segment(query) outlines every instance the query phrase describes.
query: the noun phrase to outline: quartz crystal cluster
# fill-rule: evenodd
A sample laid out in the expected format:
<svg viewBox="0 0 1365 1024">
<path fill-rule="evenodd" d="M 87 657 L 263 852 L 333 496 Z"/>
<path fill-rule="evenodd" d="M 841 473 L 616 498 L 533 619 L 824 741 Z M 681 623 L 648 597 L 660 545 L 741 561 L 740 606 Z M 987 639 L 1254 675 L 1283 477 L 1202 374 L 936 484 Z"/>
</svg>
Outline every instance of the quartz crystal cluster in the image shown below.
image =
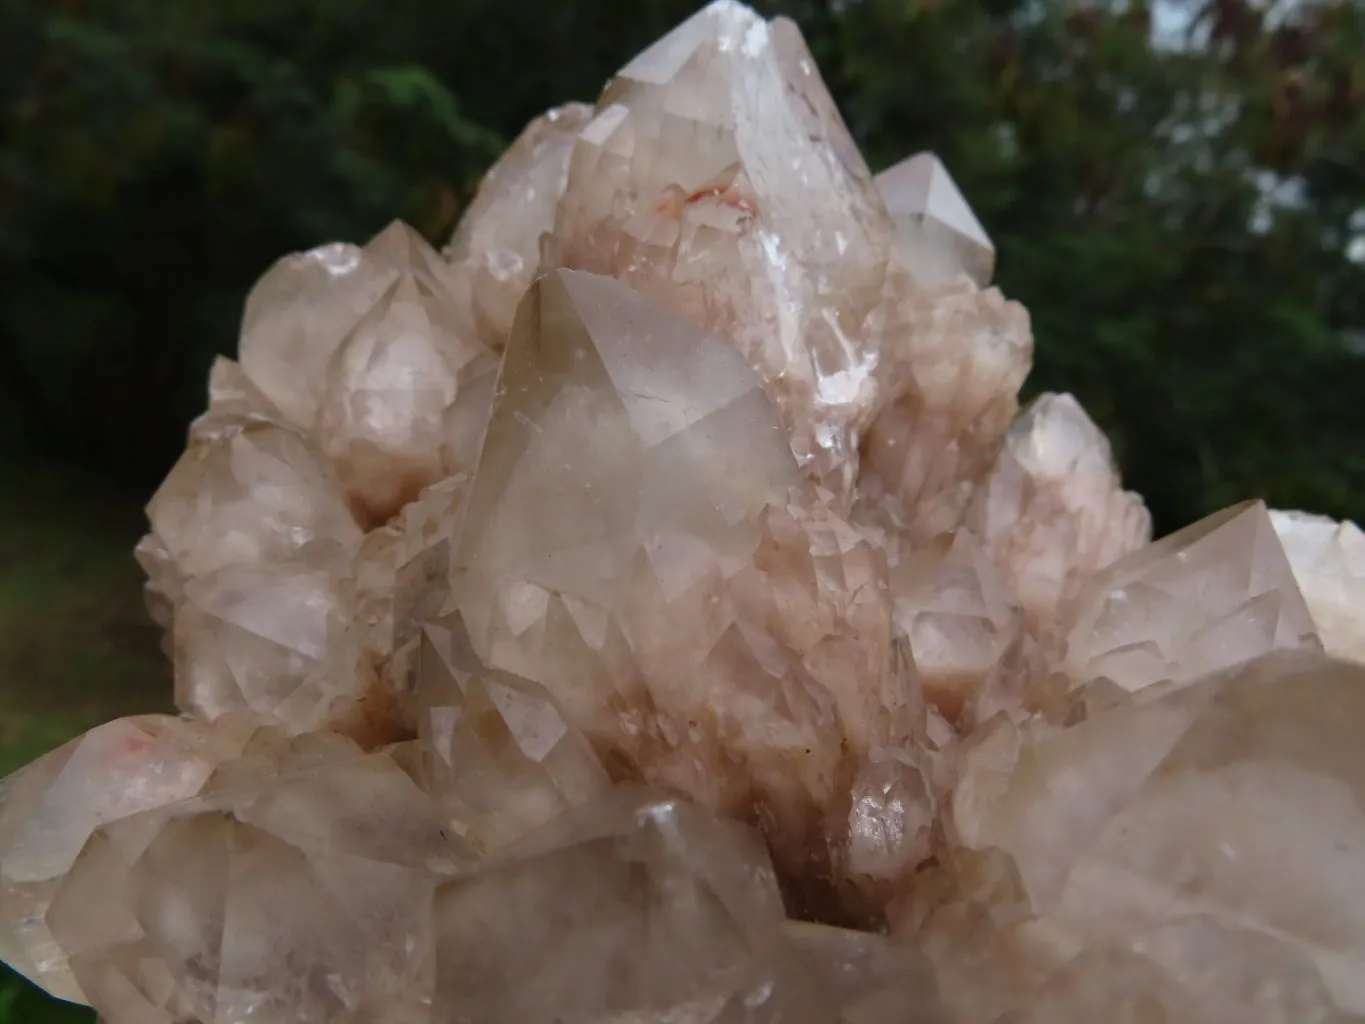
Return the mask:
<svg viewBox="0 0 1365 1024">
<path fill-rule="evenodd" d="M 145 715 L 98 727 L 0 782 L 0 957 L 55 995 L 93 1005 L 107 1024 L 1320 1024 L 1365 1018 L 1365 537 L 1352 525 L 1245 503 L 1153 543 L 1143 502 L 1122 488 L 1106 440 L 1072 396 L 1047 394 L 1017 409 L 1033 346 L 1026 312 L 990 286 L 993 246 L 939 159 L 920 153 L 874 177 L 859 156 L 794 25 L 718 0 L 628 63 L 592 106 L 568 105 L 533 122 L 489 174 L 444 253 L 398 223 L 362 246 L 336 243 L 280 260 L 247 298 L 238 361 L 219 360 L 186 451 L 148 506 L 151 530 L 137 551 L 174 663 L 179 716 Z"/>
</svg>

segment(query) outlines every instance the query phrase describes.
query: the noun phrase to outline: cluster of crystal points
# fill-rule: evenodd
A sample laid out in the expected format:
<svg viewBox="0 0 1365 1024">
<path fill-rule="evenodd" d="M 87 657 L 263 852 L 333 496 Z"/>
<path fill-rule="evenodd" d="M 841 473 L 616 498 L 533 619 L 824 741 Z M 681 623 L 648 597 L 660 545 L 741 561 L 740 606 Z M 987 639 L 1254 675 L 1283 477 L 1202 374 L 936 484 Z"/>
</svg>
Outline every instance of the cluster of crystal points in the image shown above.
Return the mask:
<svg viewBox="0 0 1365 1024">
<path fill-rule="evenodd" d="M 1105 438 L 1070 395 L 1046 395 L 1017 415 L 1032 348 L 1026 312 L 988 287 L 995 253 L 940 161 L 923 153 L 873 178 L 853 145 L 794 26 L 719 0 L 629 63 L 593 106 L 569 105 L 534 122 L 494 169 L 442 255 L 400 223 L 361 247 L 339 243 L 280 260 L 248 298 L 238 363 L 220 359 L 187 451 L 148 506 L 152 531 L 139 547 L 153 612 L 168 629 L 181 717 L 146 715 L 98 727 L 0 783 L 0 957 L 57 996 L 92 1004 L 108 1024 L 811 1024 L 1309 1024 L 1365 1019 L 1365 540 L 1356 527 L 1248 502 L 1153 544 L 1142 500 L 1122 490 Z"/>
</svg>

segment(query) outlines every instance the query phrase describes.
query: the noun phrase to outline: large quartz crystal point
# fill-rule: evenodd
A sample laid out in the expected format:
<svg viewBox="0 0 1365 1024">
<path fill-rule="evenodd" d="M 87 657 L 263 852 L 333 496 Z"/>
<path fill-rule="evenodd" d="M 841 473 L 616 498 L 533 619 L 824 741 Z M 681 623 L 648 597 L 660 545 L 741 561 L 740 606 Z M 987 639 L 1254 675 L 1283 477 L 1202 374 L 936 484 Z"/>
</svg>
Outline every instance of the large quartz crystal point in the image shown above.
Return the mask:
<svg viewBox="0 0 1365 1024">
<path fill-rule="evenodd" d="M 1087 945 L 1128 942 L 1138 933 L 1198 914 L 1286 941 L 1313 961 L 1342 1011 L 1365 1014 L 1365 919 L 1359 895 L 1365 888 L 1365 770 L 1358 725 L 1365 720 L 1365 666 L 1310 651 L 1276 651 L 1142 703 L 1115 706 L 1063 731 L 998 718 L 968 753 L 950 816 L 950 831 L 967 848 L 1000 849 L 1016 862 L 1027 898 L 1053 938 L 1077 951 Z M 1230 940 L 1212 958 L 1246 955 Z"/>
<path fill-rule="evenodd" d="M 1031 625 L 1043 633 L 1060 607 L 1099 570 L 1150 542 L 1152 521 L 1140 497 L 1123 490 L 1107 439 L 1070 394 L 1044 394 L 1012 425 L 995 466 L 975 494 L 965 522 L 978 535 L 1022 603 Z"/>
<path fill-rule="evenodd" d="M 469 647 L 460 616 L 453 615 L 422 628 L 416 699 L 421 710 L 422 774 L 425 789 L 436 800 L 452 829 L 477 849 L 488 852 L 505 846 L 569 809 L 607 793 L 611 781 L 585 736 L 567 721 L 548 691 L 535 682 L 483 666 Z"/>
<path fill-rule="evenodd" d="M 99 830 L 86 845 L 52 904 L 47 920 L 88 999 L 111 1024 L 260 1021 L 264 1024 L 330 1024 L 344 1013 L 399 994 L 418 995 L 431 986 L 431 902 L 436 883 L 472 865 L 472 855 L 449 836 L 430 800 L 387 753 L 366 754 L 339 737 L 307 736 L 292 740 L 266 729 L 193 800 L 116 821 Z"/>
<path fill-rule="evenodd" d="M 1361 616 L 1365 605 L 1365 533 L 1353 522 L 1338 522 L 1327 517 L 1298 512 L 1271 510 L 1270 515 L 1276 532 L 1283 544 L 1295 577 L 1302 592 L 1322 642 L 1330 654 L 1365 663 L 1365 619 Z"/>
<path fill-rule="evenodd" d="M 534 278 L 540 263 L 540 238 L 554 227 L 556 209 L 567 185 L 570 158 L 580 131 L 593 116 L 590 105 L 575 103 L 553 109 L 532 121 L 485 176 L 476 195 L 463 214 L 445 253 L 456 269 L 456 286 L 471 308 L 480 340 L 493 349 L 503 348 L 510 333 L 517 305 Z"/>
<path fill-rule="evenodd" d="M 1249 502 L 1222 511 L 1133 553 L 1093 578 L 1070 609 L 1061 669 L 1074 687 L 1102 677 L 1131 692 L 1162 683 L 1177 685 L 1280 648 L 1323 649 L 1268 511 L 1261 502 Z"/>
<path fill-rule="evenodd" d="M 237 754 L 252 733 L 248 722 L 227 720 L 212 728 L 167 716 L 149 715 L 116 720 L 91 730 L 0 781 L 0 959 L 61 999 L 82 1000 L 81 991 L 67 964 L 66 955 L 50 934 L 45 919 L 50 901 L 92 832 L 101 825 L 138 813 L 196 796 L 219 763 Z"/>
<path fill-rule="evenodd" d="M 573 153 L 568 183 L 545 254 L 545 266 L 569 266 L 615 276 L 733 343 L 757 371 L 784 415 L 795 451 L 809 471 L 847 501 L 856 462 L 856 434 L 877 402 L 873 373 L 879 357 L 878 339 L 862 329 L 879 302 L 894 230 L 870 173 L 847 132 L 797 27 L 785 18 L 769 23 L 734 0 L 717 0 L 636 57 L 609 82 Z"/>
<path fill-rule="evenodd" d="M 477 873 L 443 884 L 437 899 L 437 985 L 434 1020 L 517 1021 L 521 1024 L 603 1024 L 626 1020 L 744 1021 L 753 1024 L 832 1024 L 839 1021 L 896 1024 L 931 1020 L 932 983 L 908 956 L 893 953 L 872 936 L 857 937 L 831 929 L 788 932 L 776 880 L 758 836 L 738 824 L 716 818 L 694 805 L 627 788 L 567 815 L 526 839 Z"/>
<path fill-rule="evenodd" d="M 909 157 L 878 174 L 875 182 L 896 225 L 899 254 L 919 284 L 929 288 L 940 287 L 963 273 L 983 289 L 989 284 L 995 265 L 995 249 L 989 237 L 942 162 L 935 154 L 926 152 Z"/>
<path fill-rule="evenodd" d="M 469 468 L 477 454 L 478 429 L 460 429 L 467 420 L 480 425 L 486 414 L 496 362 L 491 350 L 474 337 L 467 313 L 450 285 L 451 270 L 412 228 L 396 222 L 365 246 L 366 258 L 394 271 L 393 282 L 338 345 L 328 365 L 314 430 L 337 469 L 358 522 L 367 527 L 382 524 L 429 484 L 450 473 Z M 446 436 L 453 425 L 458 435 L 451 444 Z"/>
<path fill-rule="evenodd" d="M 903 269 L 893 263 L 882 329 L 887 344 L 879 372 L 887 402 L 864 435 L 856 517 L 883 530 L 889 556 L 896 561 L 904 548 L 914 549 L 958 528 L 978 483 L 991 469 L 1018 408 L 1018 392 L 1031 366 L 1033 343 L 1027 311 L 993 289 L 983 291 L 966 282 L 930 293 L 914 283 Z"/>
</svg>

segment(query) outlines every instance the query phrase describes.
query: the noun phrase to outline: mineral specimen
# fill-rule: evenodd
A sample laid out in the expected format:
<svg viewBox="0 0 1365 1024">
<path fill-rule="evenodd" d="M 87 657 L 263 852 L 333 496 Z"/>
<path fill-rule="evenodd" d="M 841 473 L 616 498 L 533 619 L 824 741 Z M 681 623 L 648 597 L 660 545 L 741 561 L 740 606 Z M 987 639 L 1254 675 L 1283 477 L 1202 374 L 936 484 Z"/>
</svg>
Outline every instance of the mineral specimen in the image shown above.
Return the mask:
<svg viewBox="0 0 1365 1024">
<path fill-rule="evenodd" d="M 1147 510 L 1121 483 L 1104 436 L 1071 395 L 1043 395 L 1017 414 L 1032 351 L 1027 313 L 991 287 L 994 247 L 938 158 L 921 153 L 873 178 L 842 123 L 795 26 L 718 0 L 630 62 L 592 106 L 570 104 L 534 121 L 489 174 L 442 255 L 400 223 L 363 245 L 333 244 L 279 261 L 247 299 L 238 362 L 219 359 L 186 452 L 147 507 L 152 530 L 138 547 L 153 615 L 166 627 L 182 717 L 144 716 L 105 724 L 0 782 L 0 957 L 57 996 L 93 1005 L 105 1024 L 470 1024 L 1306 1024 L 1365 1020 L 1365 677 L 1365 540 L 1355 526 L 1245 503 L 1153 543 Z"/>
</svg>

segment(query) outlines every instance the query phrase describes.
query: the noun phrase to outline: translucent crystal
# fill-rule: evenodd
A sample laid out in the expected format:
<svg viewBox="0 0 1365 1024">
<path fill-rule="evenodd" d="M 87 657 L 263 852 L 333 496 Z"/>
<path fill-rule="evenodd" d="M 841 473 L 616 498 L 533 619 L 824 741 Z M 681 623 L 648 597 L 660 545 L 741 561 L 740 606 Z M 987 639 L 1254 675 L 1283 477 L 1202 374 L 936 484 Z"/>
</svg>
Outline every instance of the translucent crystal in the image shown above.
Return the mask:
<svg viewBox="0 0 1365 1024">
<path fill-rule="evenodd" d="M 243 370 L 261 390 L 297 427 L 310 428 L 315 418 L 327 368 L 338 345 L 396 279 L 399 271 L 394 266 L 377 261 L 359 247 L 348 243 L 334 243 L 281 258 L 255 286 L 246 301 L 239 351 Z"/>
<path fill-rule="evenodd" d="M 366 246 L 365 253 L 372 263 L 392 269 L 393 281 L 336 348 L 327 369 L 326 384 L 320 397 L 316 431 L 325 451 L 336 466 L 358 521 L 367 526 L 381 525 L 428 484 L 471 465 L 477 453 L 469 447 L 478 438 L 463 436 L 464 446 L 447 444 L 447 426 L 465 417 L 484 418 L 495 361 L 490 350 L 473 337 L 467 319 L 449 285 L 450 270 L 416 232 L 401 223 L 389 227 Z M 453 408 L 459 403 L 475 407 L 463 415 Z"/>
<path fill-rule="evenodd" d="M 510 333 L 516 308 L 535 276 L 540 263 L 541 236 L 553 229 L 556 209 L 567 185 L 570 158 L 579 133 L 592 116 L 592 107 L 576 103 L 556 108 L 533 120 L 485 176 L 477 194 L 461 218 L 445 254 L 457 270 L 458 287 L 465 288 L 482 343 L 496 349 L 504 346 Z"/>
<path fill-rule="evenodd" d="M 1264 504 L 1249 502 L 1220 512 L 1138 551 L 1094 577 L 1075 602 L 1060 669 L 1077 685 L 1103 677 L 1132 692 L 1160 683 L 1179 684 L 1281 647 L 1321 649 L 1315 628 Z"/>
<path fill-rule="evenodd" d="M 1271 510 L 1270 517 L 1276 533 L 1284 547 L 1297 584 L 1305 599 L 1319 637 L 1329 653 L 1351 660 L 1365 662 L 1365 627 L 1359 610 L 1365 606 L 1365 535 L 1356 524 L 1304 513 Z"/>
<path fill-rule="evenodd" d="M 424 783 L 456 832 L 480 851 L 493 851 L 513 842 L 567 810 L 607 793 L 611 781 L 585 737 L 567 721 L 549 693 L 535 682 L 482 666 L 468 646 L 461 619 L 455 615 L 424 628 L 417 693 L 420 708 Z"/>
<path fill-rule="evenodd" d="M 363 540 L 354 564 L 355 620 L 363 646 L 405 716 L 411 711 L 411 696 L 415 681 L 416 661 L 421 625 L 452 611 L 450 581 L 454 542 L 469 481 L 467 474 L 456 474 L 429 486 L 383 527 L 369 532 Z"/>
<path fill-rule="evenodd" d="M 1073 934 L 1078 946 L 1124 938 L 1198 914 L 1288 942 L 1314 963 L 1342 1011 L 1365 1013 L 1361 958 L 1365 955 L 1365 911 L 1356 897 L 1365 883 L 1365 780 L 1356 751 L 1356 725 L 1365 713 L 1365 667 L 1308 651 L 1277 651 L 1140 704 L 1117 707 L 1061 732 L 1001 722 L 993 756 L 970 758 L 952 808 L 953 826 L 968 847 L 1001 849 L 1014 859 L 1033 912 Z M 1231 943 L 1218 955 L 1236 961 L 1237 943 Z"/>
<path fill-rule="evenodd" d="M 921 153 L 907 158 L 878 174 L 874 180 L 896 225 L 900 254 L 918 282 L 927 287 L 936 287 L 949 283 L 960 274 L 965 274 L 981 287 L 988 285 L 994 269 L 996 251 L 987 234 L 940 159 L 934 153 Z"/>
<path fill-rule="evenodd" d="M 430 904 L 436 883 L 471 862 L 468 853 L 444 832 L 433 804 L 385 753 L 366 756 L 351 744 L 316 745 L 304 739 L 247 754 L 258 770 L 190 800 L 107 824 L 88 842 L 53 901 L 48 921 L 89 1001 L 112 1022 L 253 1020 L 273 1024 L 322 1024 L 374 1000 L 430 988 Z"/>
<path fill-rule="evenodd" d="M 782 923 L 784 913 L 775 877 L 760 844 L 742 826 L 710 817 L 700 809 L 653 794 L 622 791 L 613 799 L 568 816 L 525 840 L 526 845 L 472 876 L 442 885 L 436 904 L 437 990 L 434 1008 L 437 1019 L 512 1020 L 528 1023 L 607 1020 L 610 1014 L 648 1019 L 706 1004 L 715 1015 L 735 993 L 730 967 L 749 959 L 767 931 Z M 583 971 L 581 964 L 616 964 L 613 972 Z M 546 918 L 540 910 L 553 904 L 557 911 Z"/>
<path fill-rule="evenodd" d="M 523 304 L 506 356 L 457 556 L 457 592 L 474 647 L 486 663 L 547 684 L 570 669 L 565 653 L 547 646 L 546 630 L 580 632 L 583 658 L 606 658 L 614 635 L 610 620 L 633 607 L 627 584 L 643 569 L 669 595 L 680 596 L 712 574 L 723 573 L 751 555 L 757 540 L 757 516 L 768 503 L 781 502 L 797 477 L 782 431 L 756 379 L 732 349 L 609 278 L 560 270 L 539 280 Z M 588 718 L 610 712 L 600 691 L 566 699 Z"/>
<path fill-rule="evenodd" d="M 991 470 L 1018 405 L 1017 392 L 1029 370 L 1033 344 L 1027 312 L 993 290 L 980 291 L 964 281 L 928 294 L 893 261 L 888 277 L 887 300 L 880 314 L 887 347 L 878 369 L 885 405 L 871 423 L 862 441 L 862 471 L 858 482 L 859 518 L 882 526 L 893 556 L 898 547 L 926 542 L 958 527 L 979 481 Z"/>
<path fill-rule="evenodd" d="M 776 416 L 751 373 L 732 349 L 610 279 L 560 270 L 538 281 L 517 319 L 457 555 L 456 595 L 474 648 L 485 664 L 541 683 L 608 759 L 640 778 L 672 787 L 722 811 L 768 820 L 784 870 L 815 860 L 850 858 L 848 873 L 863 876 L 847 818 L 813 824 L 841 800 L 832 781 L 878 748 L 908 741 L 921 727 L 918 688 L 894 649 L 884 561 L 873 544 L 827 509 L 787 507 L 787 492 L 798 480 Z M 884 780 L 898 821 L 910 792 L 923 804 L 908 815 L 931 814 L 932 795 L 918 774 L 927 767 L 914 751 L 886 759 L 906 780 Z M 896 871 L 910 870 L 928 851 L 915 826 L 897 836 Z"/>
<path fill-rule="evenodd" d="M 209 403 L 208 409 L 190 424 L 190 440 L 214 441 L 252 424 L 290 425 L 283 414 L 234 361 L 220 356 L 215 359 L 210 372 L 208 393 Z"/>
<path fill-rule="evenodd" d="M 843 495 L 850 487 L 856 459 L 856 432 L 876 402 L 877 338 L 863 335 L 864 322 L 878 305 L 893 231 L 870 173 L 849 136 L 796 27 L 784 18 L 768 23 L 734 0 L 717 0 L 635 58 L 608 84 L 572 155 L 568 183 L 546 253 L 549 265 L 576 267 L 616 277 L 731 342 L 757 371 L 790 427 L 790 443 L 811 472 Z"/>
<path fill-rule="evenodd" d="M 189 581 L 175 621 L 174 642 L 177 706 L 209 722 L 230 711 L 247 710 L 278 719 L 295 732 L 331 728 L 365 737 L 373 731 L 372 723 L 385 720 L 387 709 L 365 705 L 383 701 L 353 635 L 347 635 L 353 610 L 331 575 L 296 562 L 280 562 L 269 565 L 232 565 Z"/>
<path fill-rule="evenodd" d="M 339 482 L 322 454 L 309 438 L 287 427 L 269 423 L 249 423 L 238 429 L 192 443 L 153 497 L 147 509 L 155 537 L 182 576 L 195 576 L 235 564 L 261 563 L 304 555 L 323 561 L 344 559 L 362 536 L 347 507 Z"/>
<path fill-rule="evenodd" d="M 92 833 L 103 824 L 196 796 L 217 765 L 242 749 L 251 728 L 233 721 L 214 729 L 158 714 L 117 720 L 98 727 L 46 755 L 0 782 L 0 959 L 62 999 L 81 1000 L 81 992 L 67 964 L 67 950 L 54 940 L 45 922 L 46 911 L 56 891 Z"/>
<path fill-rule="evenodd" d="M 956 721 L 987 685 L 989 677 L 1009 670 L 1005 662 L 1012 645 L 1021 641 L 1022 610 L 979 544 L 967 531 L 943 536 L 930 545 L 917 547 L 890 575 L 896 629 L 909 640 L 926 698 L 950 721 Z"/>
<path fill-rule="evenodd" d="M 1071 395 L 1044 394 L 1013 424 L 997 462 L 974 495 L 966 522 L 982 539 L 1034 625 L 1046 624 L 1065 601 L 1074 596 L 1092 574 L 1148 543 L 1151 535 L 1150 517 L 1138 496 L 1122 490 L 1108 442 Z"/>
</svg>

